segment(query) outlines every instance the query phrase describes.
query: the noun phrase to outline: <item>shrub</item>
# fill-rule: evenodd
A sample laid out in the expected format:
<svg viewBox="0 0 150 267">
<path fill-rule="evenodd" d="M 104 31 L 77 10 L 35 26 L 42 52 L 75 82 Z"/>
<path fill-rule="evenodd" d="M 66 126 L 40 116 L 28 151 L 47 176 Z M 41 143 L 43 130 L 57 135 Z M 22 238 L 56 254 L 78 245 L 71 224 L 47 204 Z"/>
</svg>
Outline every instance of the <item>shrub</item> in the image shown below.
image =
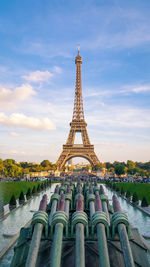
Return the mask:
<svg viewBox="0 0 150 267">
<path fill-rule="evenodd" d="M 36 192 L 36 190 L 35 185 L 32 190 L 32 194 L 35 194 Z"/>
<path fill-rule="evenodd" d="M 112 187 L 115 191 L 116 188 L 116 184 L 114 183 Z"/>
<path fill-rule="evenodd" d="M 119 192 L 120 190 L 120 188 L 118 187 L 116 187 L 116 192 Z"/>
<path fill-rule="evenodd" d="M 21 204 L 25 202 L 25 200 L 23 192 L 21 191 L 19 198 L 19 204 Z"/>
<path fill-rule="evenodd" d="M 125 194 L 124 189 L 122 186 L 121 191 L 121 195 L 124 195 Z"/>
<path fill-rule="evenodd" d="M 136 192 L 134 192 L 132 198 L 132 199 L 133 204 L 137 204 L 136 205 L 139 203 L 139 199 Z"/>
<path fill-rule="evenodd" d="M 44 188 L 43 183 L 41 183 L 41 188 L 43 191 Z"/>
<path fill-rule="evenodd" d="M 107 186 L 111 188 L 112 188 L 112 183 L 108 182 L 107 181 Z"/>
<path fill-rule="evenodd" d="M 126 198 L 129 199 L 131 198 L 131 194 L 129 190 L 127 190 L 126 194 Z"/>
<path fill-rule="evenodd" d="M 27 199 L 31 198 L 31 189 L 29 188 L 27 192 L 26 197 Z"/>
<path fill-rule="evenodd" d="M 0 199 L 0 219 L 3 218 L 4 214 L 4 210 L 3 203 Z"/>
<path fill-rule="evenodd" d="M 148 207 L 149 205 L 145 196 L 144 196 L 141 203 L 141 207 Z"/>
<path fill-rule="evenodd" d="M 37 192 L 40 192 L 41 191 L 41 187 L 39 183 L 37 187 Z"/>
<path fill-rule="evenodd" d="M 16 199 L 14 195 L 13 194 L 9 202 L 9 208 L 12 209 L 16 208 Z"/>
</svg>

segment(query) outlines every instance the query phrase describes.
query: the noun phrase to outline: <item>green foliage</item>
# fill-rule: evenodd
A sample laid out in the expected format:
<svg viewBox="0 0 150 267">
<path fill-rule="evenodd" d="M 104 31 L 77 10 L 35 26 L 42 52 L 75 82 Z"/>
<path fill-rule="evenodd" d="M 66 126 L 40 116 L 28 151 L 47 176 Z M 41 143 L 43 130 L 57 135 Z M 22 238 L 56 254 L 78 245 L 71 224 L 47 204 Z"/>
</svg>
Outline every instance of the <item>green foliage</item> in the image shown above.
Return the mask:
<svg viewBox="0 0 150 267">
<path fill-rule="evenodd" d="M 138 204 L 139 200 L 138 196 L 136 192 L 134 192 L 132 197 L 132 201 L 134 204 Z"/>
<path fill-rule="evenodd" d="M 116 188 L 116 184 L 114 183 L 112 187 L 115 191 Z"/>
<path fill-rule="evenodd" d="M 105 164 L 107 169 L 109 169 L 113 167 L 113 164 L 109 163 L 111 162 L 106 162 Z"/>
<path fill-rule="evenodd" d="M 44 184 L 42 182 L 41 184 L 41 188 L 43 191 L 44 187 Z"/>
<path fill-rule="evenodd" d="M 131 198 L 131 194 L 129 190 L 127 190 L 126 194 L 126 198 L 130 199 Z"/>
<path fill-rule="evenodd" d="M 19 203 L 21 204 L 25 202 L 25 198 L 22 190 L 19 197 Z"/>
<path fill-rule="evenodd" d="M 41 181 L 35 182 L 24 182 L 26 181 L 18 182 L 14 182 L 10 181 L 12 182 L 0 182 L 0 199 L 3 201 L 4 205 L 8 204 L 10 200 L 12 193 L 12 191 L 16 199 L 18 199 L 21 192 L 22 190 L 23 192 L 23 194 L 26 195 L 29 187 L 32 190 L 34 186 L 36 187 L 42 183 Z"/>
<path fill-rule="evenodd" d="M 125 193 L 124 189 L 125 188 L 121 187 L 121 195 L 124 195 Z"/>
<path fill-rule="evenodd" d="M 136 165 L 135 162 L 134 162 L 130 160 L 128 160 L 127 163 L 127 167 L 131 169 L 135 168 Z"/>
<path fill-rule="evenodd" d="M 120 188 L 118 187 L 116 187 L 116 192 L 119 192 L 120 190 Z"/>
<path fill-rule="evenodd" d="M 127 173 L 133 175 L 139 172 L 139 169 L 137 168 L 128 168 L 127 171 Z"/>
<path fill-rule="evenodd" d="M 44 160 L 40 163 L 42 164 L 37 164 L 25 162 L 16 163 L 15 160 L 11 159 L 7 159 L 3 161 L 4 160 L 0 159 L 0 176 L 5 177 L 14 177 L 14 178 L 23 176 L 23 174 L 33 172 L 39 172 L 43 171 L 54 170 L 54 172 L 57 168 L 57 164 L 53 164 L 48 160 Z M 96 171 L 99 169 L 105 168 L 110 172 L 114 172 L 114 168 L 117 175 L 121 175 L 125 173 L 125 172 L 132 175 L 136 174 L 142 176 L 150 177 L 150 161 L 145 163 L 138 162 L 134 162 L 130 160 L 126 162 L 128 163 L 115 161 L 114 163 L 107 162 L 105 163 L 101 163 L 93 167 L 93 170 Z M 87 165 L 86 170 L 90 169 Z"/>
<path fill-rule="evenodd" d="M 9 202 L 9 206 L 12 207 L 12 206 L 16 207 L 16 199 L 14 195 L 13 194 Z"/>
<path fill-rule="evenodd" d="M 144 196 L 141 203 L 141 207 L 148 207 L 148 205 L 149 207 L 148 202 L 145 196 Z"/>
<path fill-rule="evenodd" d="M 122 164 L 118 164 L 118 162 L 115 166 L 115 172 L 118 176 L 119 175 L 125 174 L 125 166 Z"/>
<path fill-rule="evenodd" d="M 145 195 L 149 204 L 150 204 L 150 182 L 149 184 L 143 183 L 137 183 L 135 184 L 131 182 L 121 182 L 123 183 L 117 182 L 117 183 L 113 183 L 113 187 L 114 185 L 115 184 L 116 184 L 118 188 L 119 186 L 121 191 L 122 186 L 125 192 L 129 191 L 130 192 L 130 196 L 133 195 L 134 192 L 136 192 L 138 196 L 139 200 L 142 200 Z"/>
<path fill-rule="evenodd" d="M 40 192 L 41 191 L 41 187 L 39 183 L 37 187 L 37 192 Z"/>
<path fill-rule="evenodd" d="M 44 167 L 49 167 L 53 164 L 48 160 L 44 160 L 41 162 L 41 166 Z"/>
<path fill-rule="evenodd" d="M 32 194 L 31 193 L 31 189 L 29 188 L 26 194 L 26 198 L 29 199 L 30 198 Z"/>
<path fill-rule="evenodd" d="M 36 190 L 35 185 L 32 190 L 32 194 L 35 194 L 36 192 Z"/>
<path fill-rule="evenodd" d="M 92 169 L 94 170 L 92 171 L 98 171 L 98 170 L 103 168 L 103 164 L 101 163 L 99 164 L 94 165 Z"/>
</svg>

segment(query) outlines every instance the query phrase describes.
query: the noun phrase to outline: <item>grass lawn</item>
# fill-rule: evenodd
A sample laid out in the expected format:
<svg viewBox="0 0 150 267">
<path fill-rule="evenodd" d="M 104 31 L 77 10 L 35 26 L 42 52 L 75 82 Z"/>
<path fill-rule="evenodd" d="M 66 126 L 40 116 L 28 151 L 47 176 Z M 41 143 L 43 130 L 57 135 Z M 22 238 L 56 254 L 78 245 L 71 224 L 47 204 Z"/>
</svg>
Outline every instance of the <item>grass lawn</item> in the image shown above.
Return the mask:
<svg viewBox="0 0 150 267">
<path fill-rule="evenodd" d="M 127 182 L 125 183 L 116 183 L 117 187 L 122 188 L 123 186 L 124 191 L 127 192 L 129 190 L 132 195 L 133 195 L 134 192 L 136 192 L 140 200 L 143 200 L 141 199 L 145 196 L 149 204 L 150 204 L 150 183 L 146 184 L 148 183 L 135 183 L 137 184 L 131 183 L 127 183 Z"/>
<path fill-rule="evenodd" d="M 43 182 L 23 182 L 25 181 L 19 182 L 15 182 L 11 181 L 9 182 L 0 182 L 0 198 L 3 202 L 3 206 L 4 205 L 8 204 L 13 194 L 14 194 L 15 198 L 18 199 L 21 192 L 22 190 L 24 194 L 26 194 L 28 189 L 31 188 L 31 191 L 35 185 L 36 189 L 39 183 L 40 184 Z"/>
</svg>

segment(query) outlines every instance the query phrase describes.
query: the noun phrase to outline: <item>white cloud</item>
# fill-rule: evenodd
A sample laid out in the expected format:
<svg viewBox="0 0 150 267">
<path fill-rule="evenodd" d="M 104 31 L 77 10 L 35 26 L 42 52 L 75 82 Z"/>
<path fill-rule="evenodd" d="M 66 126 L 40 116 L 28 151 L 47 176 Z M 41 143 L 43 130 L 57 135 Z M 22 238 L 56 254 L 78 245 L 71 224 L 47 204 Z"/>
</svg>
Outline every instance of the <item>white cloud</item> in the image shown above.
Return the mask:
<svg viewBox="0 0 150 267">
<path fill-rule="evenodd" d="M 136 108 L 128 106 L 115 106 L 110 105 L 112 106 L 105 105 L 102 109 L 97 109 L 95 106 L 95 110 L 90 112 L 90 113 L 87 117 L 88 126 L 89 125 L 94 126 L 101 125 L 101 127 L 105 128 L 109 128 L 109 130 L 110 130 L 115 127 L 115 129 L 119 129 L 121 127 L 125 128 L 134 129 L 135 127 L 140 129 L 145 128 L 150 128 L 150 123 L 149 116 L 150 110 L 148 109 Z"/>
<path fill-rule="evenodd" d="M 150 85 L 131 85 L 127 86 L 124 86 L 125 90 L 121 91 L 124 93 L 125 92 L 129 93 L 128 92 L 138 93 L 149 92 L 150 90 Z"/>
<path fill-rule="evenodd" d="M 22 101 L 27 99 L 28 98 L 33 95 L 36 95 L 36 93 L 32 86 L 28 84 L 22 84 L 21 86 L 16 88 L 14 91 L 14 98 L 19 100 L 23 100 Z"/>
<path fill-rule="evenodd" d="M 23 84 L 19 87 L 14 88 L 16 89 L 11 90 L 11 89 L 0 86 L 0 105 L 5 107 L 6 108 L 12 108 L 16 107 L 16 102 L 19 101 L 24 101 L 28 99 L 30 97 L 34 95 L 36 95 L 36 93 L 34 89 L 31 85 L 27 84 Z"/>
<path fill-rule="evenodd" d="M 23 76 L 24 79 L 30 82 L 36 82 L 34 83 L 38 82 L 42 82 L 47 81 L 51 78 L 53 77 L 53 73 L 52 73 L 48 71 L 40 71 L 38 70 L 34 72 L 30 72 L 28 76 Z M 58 68 L 57 66 L 56 68 Z M 58 69 L 57 70 L 58 72 Z"/>
<path fill-rule="evenodd" d="M 112 147 L 122 148 L 126 145 L 125 144 L 121 144 L 117 143 L 119 144 L 106 142 L 101 142 L 99 143 L 95 143 L 95 146 L 100 146 L 109 147 L 107 148 Z"/>
<path fill-rule="evenodd" d="M 56 129 L 55 125 L 47 118 L 43 118 L 41 119 L 33 117 L 29 117 L 21 113 L 12 113 L 12 114 L 8 116 L 1 112 L 0 115 L 0 123 L 7 126 L 12 126 L 23 127 L 29 129 L 42 131 L 40 130 L 52 130 Z"/>
<path fill-rule="evenodd" d="M 53 69 L 54 73 L 62 74 L 60 73 L 62 73 L 62 69 L 60 67 L 56 66 L 54 66 Z"/>
<path fill-rule="evenodd" d="M 15 137 L 20 137 L 20 134 L 15 132 L 11 132 L 10 135 L 10 136 Z"/>
<path fill-rule="evenodd" d="M 11 156 L 16 155 L 29 155 L 27 153 L 23 151 L 18 151 L 13 149 L 11 150 L 7 150 L 1 151 L 1 154 L 8 155 L 13 155 Z"/>
</svg>

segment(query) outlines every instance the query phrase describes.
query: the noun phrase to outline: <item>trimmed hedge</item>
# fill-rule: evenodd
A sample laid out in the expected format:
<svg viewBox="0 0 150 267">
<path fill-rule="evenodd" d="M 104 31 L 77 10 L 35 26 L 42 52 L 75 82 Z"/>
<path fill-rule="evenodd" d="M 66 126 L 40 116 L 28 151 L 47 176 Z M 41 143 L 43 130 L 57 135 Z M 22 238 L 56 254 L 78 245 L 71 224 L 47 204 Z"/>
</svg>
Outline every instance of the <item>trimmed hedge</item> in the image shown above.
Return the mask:
<svg viewBox="0 0 150 267">
<path fill-rule="evenodd" d="M 34 185 L 37 189 L 38 185 L 40 185 L 44 183 L 43 181 L 29 182 L 28 181 L 16 182 L 18 181 L 14 182 L 13 181 L 7 182 L 4 181 L 0 182 L 0 199 L 3 203 L 3 205 L 4 205 L 8 204 L 11 198 L 13 192 L 15 199 L 18 199 L 20 195 L 21 191 L 22 191 L 24 195 L 26 195 L 29 188 L 32 190 L 33 190 Z"/>
<path fill-rule="evenodd" d="M 32 190 L 32 193 L 33 195 L 36 194 L 36 190 L 35 185 Z"/>
<path fill-rule="evenodd" d="M 19 198 L 19 204 L 21 204 L 25 202 L 25 198 L 23 192 L 21 191 Z"/>
<path fill-rule="evenodd" d="M 129 190 L 128 190 L 125 195 L 128 200 L 130 200 L 131 196 L 131 194 Z"/>
<path fill-rule="evenodd" d="M 16 208 L 16 199 L 14 195 L 13 194 L 9 202 L 9 208 L 11 209 Z"/>
<path fill-rule="evenodd" d="M 142 200 L 144 196 L 145 196 L 149 205 L 150 205 L 150 183 L 135 183 L 137 184 L 130 182 L 111 182 L 113 190 L 114 189 L 116 188 L 114 187 L 119 187 L 121 191 L 122 186 L 124 190 L 125 193 L 126 191 L 125 196 L 128 198 L 130 198 L 131 194 L 132 196 L 135 191 L 137 195 L 139 200 Z M 127 192 L 131 192 L 130 193 L 129 197 L 127 197 Z"/>
<path fill-rule="evenodd" d="M 28 199 L 31 198 L 32 193 L 31 195 L 31 189 L 29 188 L 26 194 L 26 198 Z"/>
<path fill-rule="evenodd" d="M 132 203 L 137 205 L 139 203 L 139 199 L 136 192 L 134 192 L 132 198 Z"/>
<path fill-rule="evenodd" d="M 149 206 L 147 200 L 145 196 L 144 196 L 141 203 L 141 207 L 148 207 Z"/>
</svg>

